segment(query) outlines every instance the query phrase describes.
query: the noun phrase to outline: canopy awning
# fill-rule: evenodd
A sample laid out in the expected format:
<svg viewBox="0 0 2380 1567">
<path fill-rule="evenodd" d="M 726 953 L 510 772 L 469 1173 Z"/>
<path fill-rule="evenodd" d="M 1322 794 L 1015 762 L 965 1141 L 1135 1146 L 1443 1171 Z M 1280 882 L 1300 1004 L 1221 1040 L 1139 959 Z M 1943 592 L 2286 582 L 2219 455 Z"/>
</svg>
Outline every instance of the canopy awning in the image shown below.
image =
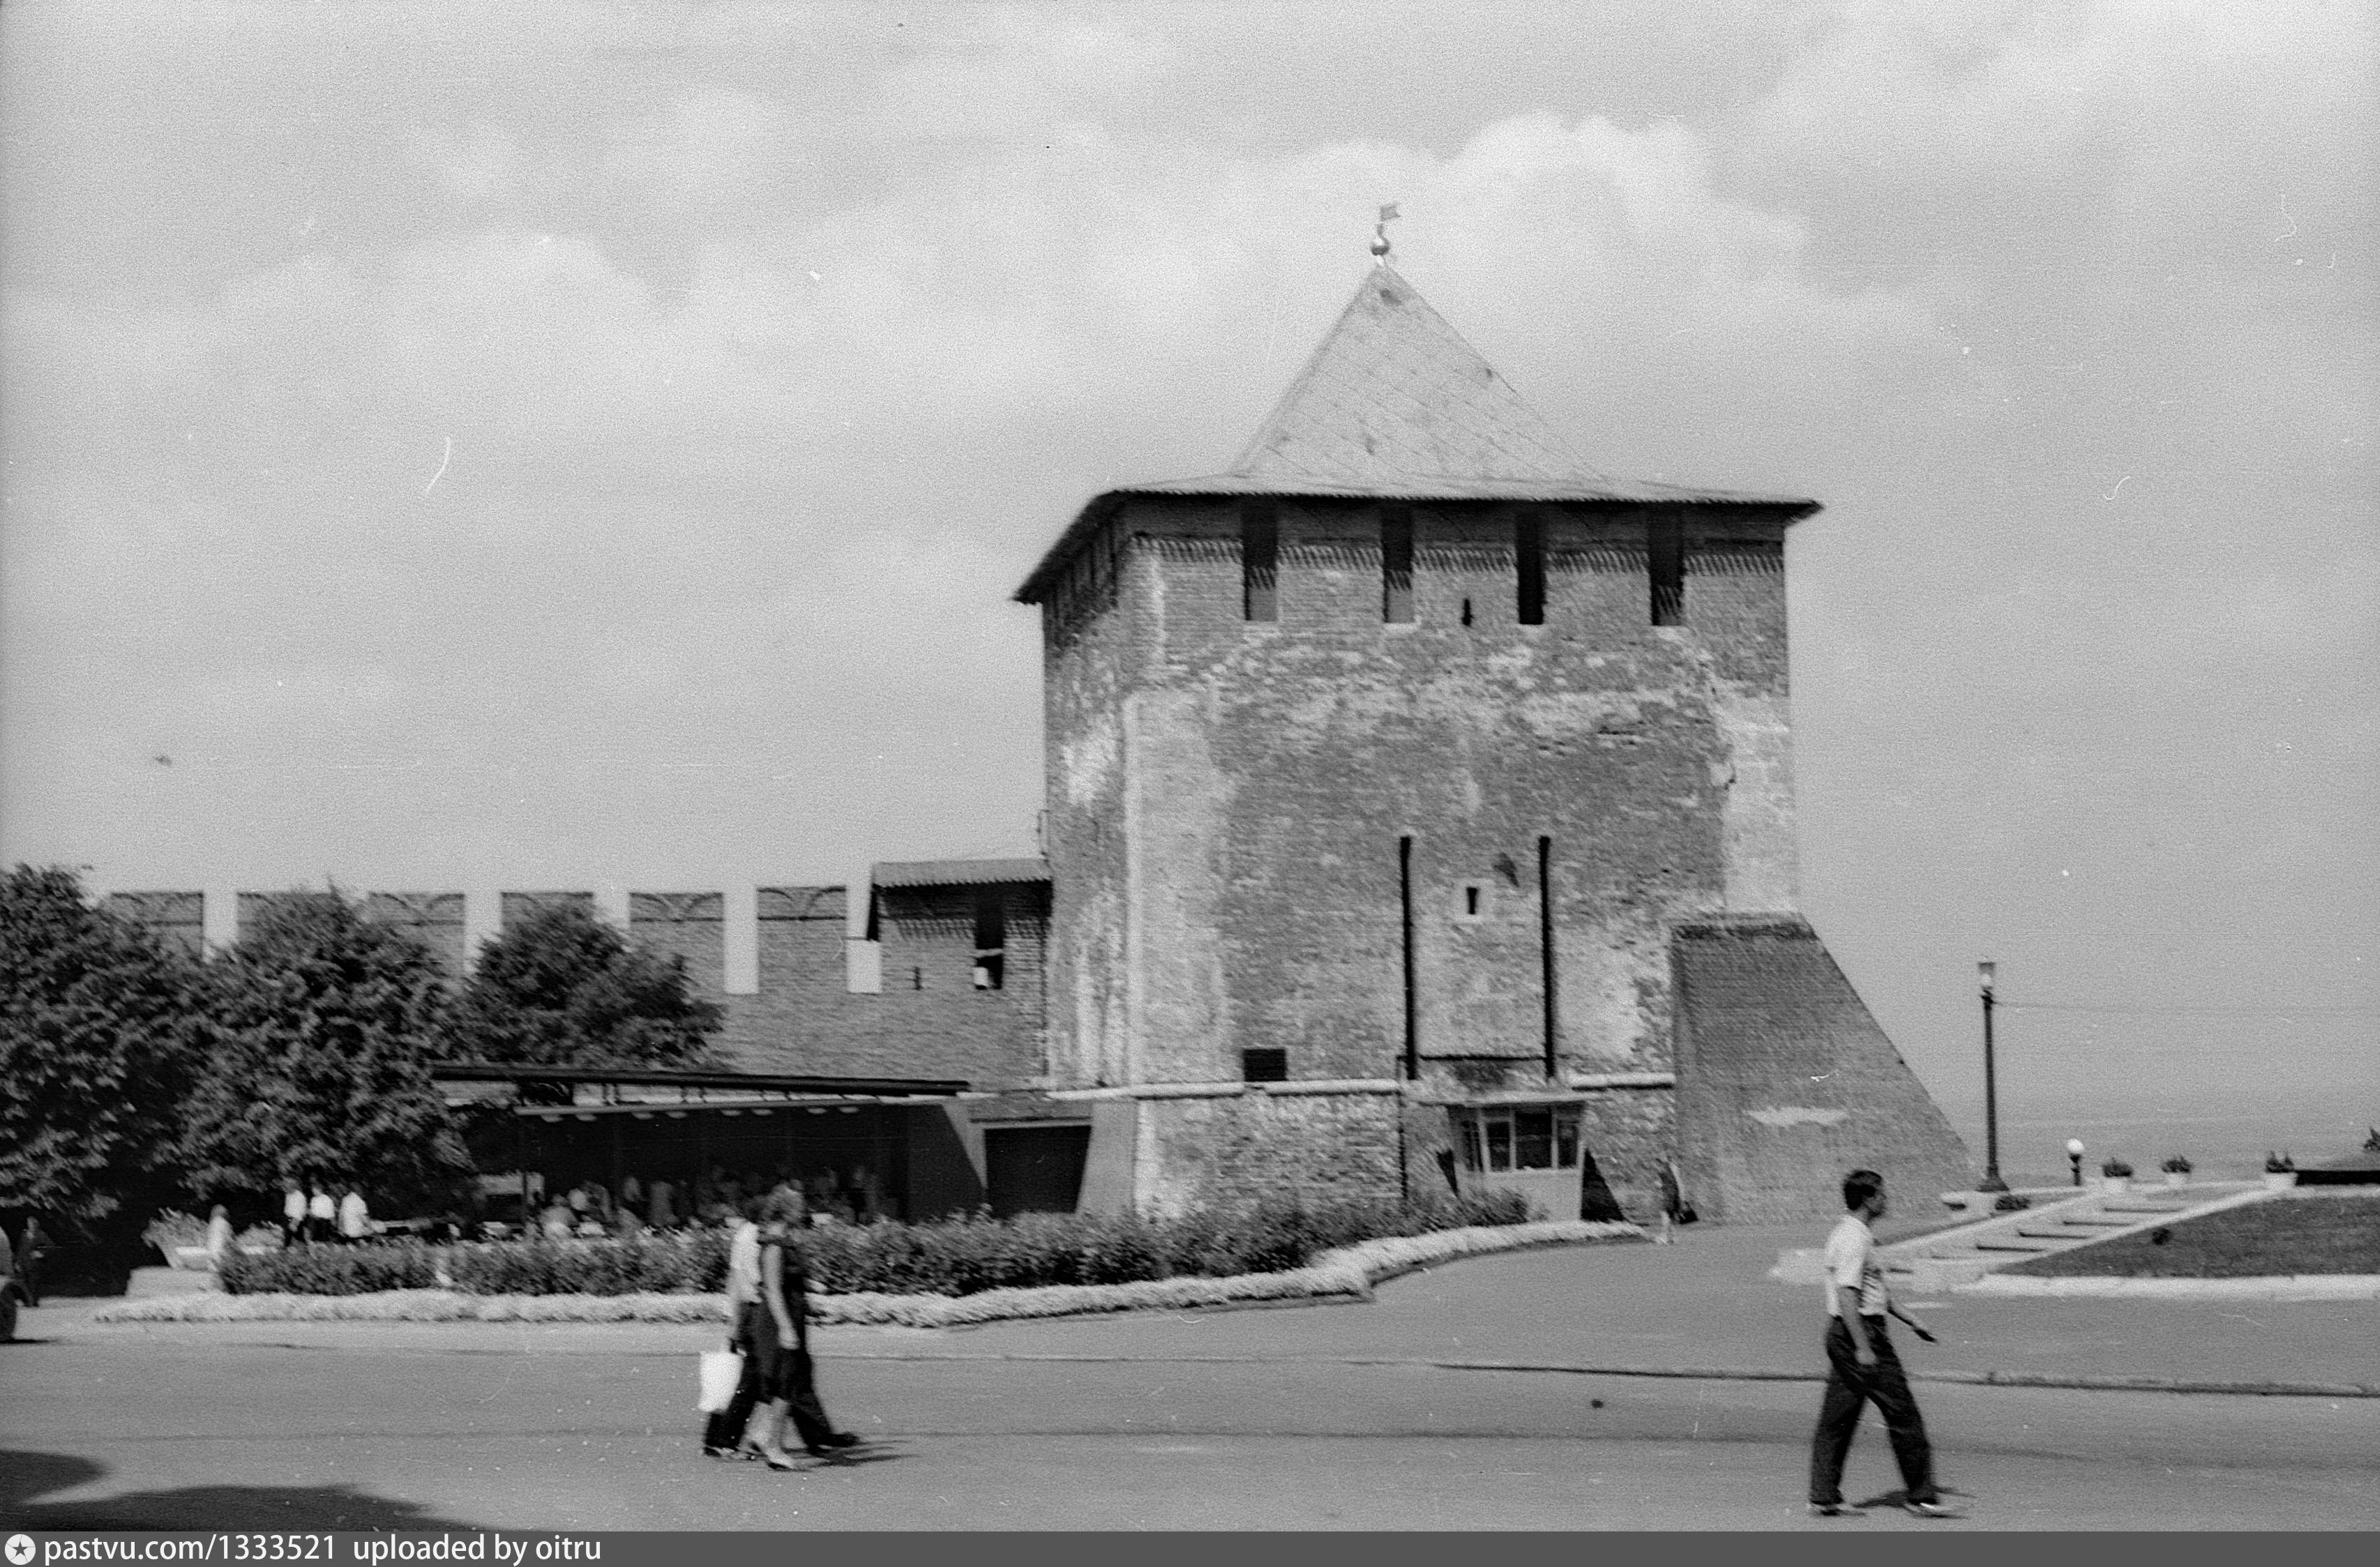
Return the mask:
<svg viewBox="0 0 2380 1567">
<path fill-rule="evenodd" d="M 970 1090 L 968 1080 L 758 1074 L 726 1071 L 544 1065 L 532 1063 L 447 1063 L 431 1066 L 431 1076 L 451 1104 L 515 1105 L 525 1113 L 714 1109 L 727 1112 L 789 1106 L 830 1108 L 912 1099 L 953 1098 Z"/>
</svg>

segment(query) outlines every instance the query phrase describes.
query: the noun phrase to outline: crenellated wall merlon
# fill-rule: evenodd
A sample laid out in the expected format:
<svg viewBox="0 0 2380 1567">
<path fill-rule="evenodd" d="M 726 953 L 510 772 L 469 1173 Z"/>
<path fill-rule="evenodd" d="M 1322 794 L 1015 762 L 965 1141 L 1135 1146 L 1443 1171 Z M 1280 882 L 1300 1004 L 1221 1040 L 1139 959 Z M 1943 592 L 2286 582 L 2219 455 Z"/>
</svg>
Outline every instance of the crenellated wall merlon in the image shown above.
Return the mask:
<svg viewBox="0 0 2380 1567">
<path fill-rule="evenodd" d="M 480 942 L 540 908 L 577 905 L 632 932 L 688 926 L 722 926 L 722 988 L 728 994 L 751 993 L 752 980 L 737 984 L 737 948 L 748 971 L 759 944 L 756 927 L 762 922 L 809 921 L 841 927 L 846 919 L 847 891 L 838 884 L 675 892 L 562 890 L 467 892 L 371 891 L 349 897 L 365 919 L 406 929 L 421 941 L 458 977 L 468 970 Z M 102 898 L 103 907 L 200 952 L 219 949 L 236 942 L 239 929 L 280 900 L 321 895 L 317 893 L 203 890 L 117 890 Z"/>
</svg>

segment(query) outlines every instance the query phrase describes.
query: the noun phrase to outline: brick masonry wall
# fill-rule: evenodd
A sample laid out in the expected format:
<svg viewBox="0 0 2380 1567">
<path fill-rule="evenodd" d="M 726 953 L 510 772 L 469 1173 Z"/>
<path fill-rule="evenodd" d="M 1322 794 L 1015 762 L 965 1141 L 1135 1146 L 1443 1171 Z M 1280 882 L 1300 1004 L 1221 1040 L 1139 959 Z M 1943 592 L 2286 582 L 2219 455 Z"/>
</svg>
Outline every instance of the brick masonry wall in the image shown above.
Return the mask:
<svg viewBox="0 0 2380 1567">
<path fill-rule="evenodd" d="M 450 979 L 458 981 L 468 970 L 465 917 L 466 894 L 455 893 L 370 893 L 362 898 L 361 912 L 366 919 L 402 930 L 431 952 Z"/>
<path fill-rule="evenodd" d="M 1711 1219 L 1745 1222 L 1825 1220 L 1840 1214 L 1840 1181 L 1853 1167 L 1877 1168 L 1913 1210 L 1938 1192 L 1967 1187 L 1973 1174 L 1964 1145 L 1888 1040 L 1809 926 L 1797 918 L 1692 923 L 1679 929 L 1673 951 L 1680 992 L 1678 1138 L 1689 1200 Z"/>
<path fill-rule="evenodd" d="M 1021 1087 L 1045 1075 L 1042 1036 L 1045 957 L 1049 927 L 1047 886 L 1032 884 L 1004 890 L 1005 962 L 1002 986 L 998 990 L 976 989 L 973 888 L 878 890 L 878 929 L 882 944 L 883 993 L 862 997 L 866 1040 L 877 1053 L 898 1052 L 904 1059 L 939 1063 L 936 1072 L 913 1069 L 909 1075 L 965 1077 L 982 1087 Z"/>
<path fill-rule="evenodd" d="M 1177 1213 L 1193 1207 L 1239 1208 L 1267 1198 L 1321 1203 L 1357 1197 L 1394 1200 L 1399 1189 L 1397 1127 L 1401 1101 L 1395 1095 L 1272 1094 L 1253 1090 L 1231 1097 L 1143 1100 L 1137 1108 L 1141 1156 L 1136 1162 L 1136 1205 L 1145 1212 Z M 1435 1173 L 1414 1166 L 1408 1150 L 1408 1170 L 1415 1176 Z"/>
<path fill-rule="evenodd" d="M 539 891 L 511 892 L 500 893 L 500 917 L 503 927 L 508 929 L 531 913 L 540 909 L 576 905 L 592 913 L 597 910 L 594 893 L 579 891 Z"/>
<path fill-rule="evenodd" d="M 1053 905 L 1048 977 L 1050 1078 L 1053 1086 L 1104 1086 L 1132 1081 L 1128 1009 L 1125 749 L 1128 719 L 1123 698 L 1145 674 L 1147 605 L 1163 586 L 1147 552 L 1116 544 L 1121 524 L 1113 521 L 1067 574 L 1071 583 L 1044 611 L 1046 851 L 1051 868 Z"/>
<path fill-rule="evenodd" d="M 1660 1171 L 1676 1151 L 1676 1094 L 1663 1087 L 1595 1090 L 1581 1097 L 1581 1138 L 1616 1201 L 1629 1220 L 1647 1224 L 1657 1221 L 1661 1212 Z"/>
<path fill-rule="evenodd" d="M 200 892 L 119 892 L 106 894 L 100 905 L 112 915 L 146 928 L 160 938 L 195 955 L 204 953 L 204 894 Z"/>
<path fill-rule="evenodd" d="M 1123 540 L 1111 607 L 1050 643 L 1050 855 L 1059 881 L 1052 1019 L 1055 1055 L 1089 1081 L 1208 1081 L 1236 1076 L 1243 1048 L 1287 1048 L 1294 1077 L 1383 1076 L 1403 1049 L 1396 839 L 1413 835 L 1421 1051 L 1427 1055 L 1543 1057 L 1536 838 L 1552 838 L 1560 1059 L 1588 1069 L 1669 1066 L 1668 922 L 1697 914 L 1791 905 L 1791 819 L 1786 742 L 1781 521 L 1766 512 L 1696 526 L 1689 562 L 1727 566 L 1689 579 L 1687 628 L 1652 627 L 1640 508 L 1548 509 L 1548 625 L 1518 625 L 1509 507 L 1416 507 L 1415 625 L 1382 624 L 1376 513 L 1362 504 L 1281 503 L 1279 622 L 1243 620 L 1235 504 L 1148 498 L 1128 502 L 1111 525 Z"/>
<path fill-rule="evenodd" d="M 722 1008 L 715 1052 L 730 1067 L 755 1072 L 959 1079 L 990 1090 L 1024 1087 L 1043 1074 L 1044 960 L 1048 928 L 1047 889 L 1019 889 L 1012 897 L 1005 983 L 1000 990 L 979 991 L 972 986 L 973 930 L 970 922 L 946 919 L 892 920 L 886 929 L 884 993 L 851 994 L 845 979 L 845 889 L 794 886 L 759 889 L 757 939 L 759 986 L 757 995 L 728 995 L 724 990 L 725 899 L 720 892 L 631 892 L 627 939 L 658 952 L 686 958 L 689 993 Z M 467 976 L 463 893 L 370 893 L 359 901 L 364 917 L 399 929 L 426 945 L 457 983 Z M 199 952 L 203 929 L 203 895 L 193 893 L 113 893 L 104 905 Z M 502 910 L 508 924 L 538 907 L 565 902 L 594 908 L 591 891 L 502 893 Z M 321 893 L 243 893 L 237 895 L 243 922 L 275 902 Z"/>
<path fill-rule="evenodd" d="M 846 890 L 840 886 L 760 888 L 757 898 L 759 988 L 751 996 L 723 991 L 723 900 L 717 894 L 631 894 L 632 932 L 638 941 L 687 957 L 695 994 L 723 1008 L 717 1053 L 737 1069 L 756 1072 L 960 1079 L 987 1091 L 1023 1087 L 1041 1073 L 1042 954 L 1048 928 L 1044 894 L 1026 889 L 1011 894 L 1006 983 L 997 991 L 973 988 L 973 926 L 959 920 L 882 920 L 882 992 L 852 993 L 845 979 Z"/>
</svg>

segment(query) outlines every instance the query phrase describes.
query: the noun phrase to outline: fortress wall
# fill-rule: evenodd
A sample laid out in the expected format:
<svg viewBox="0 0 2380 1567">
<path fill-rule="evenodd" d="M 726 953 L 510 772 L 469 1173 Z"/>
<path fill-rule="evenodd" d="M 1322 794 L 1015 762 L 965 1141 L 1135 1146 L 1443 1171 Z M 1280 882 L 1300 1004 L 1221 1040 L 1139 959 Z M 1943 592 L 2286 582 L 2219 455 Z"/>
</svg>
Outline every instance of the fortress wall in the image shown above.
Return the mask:
<svg viewBox="0 0 2380 1567">
<path fill-rule="evenodd" d="M 659 953 L 686 959 L 689 993 L 723 1010 L 713 1051 L 727 1066 L 754 1072 L 965 1079 L 980 1090 L 1018 1087 L 1043 1075 L 1047 889 L 1012 889 L 1003 983 L 997 990 L 975 987 L 972 919 L 912 917 L 887 921 L 882 993 L 853 993 L 846 983 L 846 889 L 833 885 L 760 887 L 753 903 L 759 986 L 751 994 L 728 992 L 729 900 L 721 891 L 628 892 L 626 938 Z M 468 973 L 465 893 L 370 893 L 356 900 L 363 917 L 400 929 L 427 947 L 457 983 Z M 103 906 L 201 954 L 208 898 L 202 892 L 128 892 L 107 894 Z M 506 925 L 540 907 L 571 903 L 595 912 L 598 896 L 589 890 L 504 891 L 498 902 Z M 277 903 L 327 895 L 320 892 L 237 893 L 238 917 L 249 922 Z"/>
</svg>

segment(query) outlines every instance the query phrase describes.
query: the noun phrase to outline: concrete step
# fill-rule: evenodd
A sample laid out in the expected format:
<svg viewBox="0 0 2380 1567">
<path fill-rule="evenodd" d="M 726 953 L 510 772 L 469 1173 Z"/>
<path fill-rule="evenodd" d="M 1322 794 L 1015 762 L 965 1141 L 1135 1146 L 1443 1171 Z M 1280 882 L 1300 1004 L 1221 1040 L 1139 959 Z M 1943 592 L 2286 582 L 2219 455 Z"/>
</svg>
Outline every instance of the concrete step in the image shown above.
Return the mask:
<svg viewBox="0 0 2380 1567">
<path fill-rule="evenodd" d="M 1992 1272 L 2033 1257 L 2058 1254 L 2189 1216 L 2268 1197 L 2260 1184 L 2204 1183 L 2183 1188 L 2163 1188 L 2152 1193 L 2110 1194 L 2097 1189 L 2027 1192 L 2035 1206 L 2007 1213 L 1992 1212 L 1958 1227 L 1885 1245 L 1878 1257 L 1888 1278 L 1912 1293 L 1955 1289 Z M 1823 1282 L 1823 1255 L 1816 1248 L 1782 1252 L 1772 1278 L 1799 1284 Z"/>
</svg>

